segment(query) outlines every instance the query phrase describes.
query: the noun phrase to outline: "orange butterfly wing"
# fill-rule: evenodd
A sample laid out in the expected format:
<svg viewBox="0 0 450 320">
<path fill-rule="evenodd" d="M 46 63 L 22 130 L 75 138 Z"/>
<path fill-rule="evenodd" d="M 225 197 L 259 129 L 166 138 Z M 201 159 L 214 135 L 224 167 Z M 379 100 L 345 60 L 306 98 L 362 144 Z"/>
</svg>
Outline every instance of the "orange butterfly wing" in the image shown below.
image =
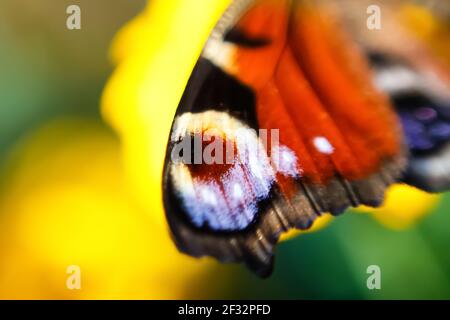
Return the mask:
<svg viewBox="0 0 450 320">
<path fill-rule="evenodd" d="M 183 251 L 194 256 L 211 255 L 222 261 L 243 261 L 255 272 L 264 276 L 270 273 L 273 262 L 273 248 L 281 233 L 291 228 L 308 229 L 316 217 L 325 212 L 339 214 L 347 207 L 361 204 L 379 205 L 383 198 L 386 187 L 398 180 L 405 165 L 402 137 L 397 119 L 387 99 L 373 88 L 370 71 L 364 58 L 334 20 L 315 7 L 287 0 L 262 0 L 258 1 L 235 1 L 219 23 L 208 42 L 189 82 L 175 120 L 164 174 L 165 204 L 168 220 L 177 246 Z M 198 136 L 214 127 L 213 140 L 235 141 L 234 130 L 241 127 L 267 129 L 272 137 L 275 128 L 279 133 L 279 160 L 289 165 L 288 171 L 267 163 L 274 150 L 267 145 L 266 153 L 255 158 L 251 156 L 252 145 L 259 144 L 253 137 L 249 137 L 244 145 L 236 143 L 238 150 L 231 155 L 238 160 L 232 164 L 212 164 L 182 165 L 173 163 L 169 155 L 181 138 Z M 246 148 L 251 160 L 246 163 L 239 148 Z"/>
</svg>

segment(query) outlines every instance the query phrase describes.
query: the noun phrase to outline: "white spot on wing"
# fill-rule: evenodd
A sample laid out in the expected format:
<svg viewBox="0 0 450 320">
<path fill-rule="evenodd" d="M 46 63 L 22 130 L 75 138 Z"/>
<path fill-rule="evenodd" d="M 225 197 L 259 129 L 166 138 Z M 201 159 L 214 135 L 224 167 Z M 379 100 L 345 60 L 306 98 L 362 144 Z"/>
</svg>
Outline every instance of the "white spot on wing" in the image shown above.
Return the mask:
<svg viewBox="0 0 450 320">
<path fill-rule="evenodd" d="M 334 153 L 334 148 L 327 138 L 323 137 L 315 137 L 313 141 L 314 145 L 318 151 L 324 154 L 330 155 Z"/>
<path fill-rule="evenodd" d="M 204 49 L 203 53 L 203 57 L 211 61 L 215 65 L 227 71 L 232 71 L 228 69 L 230 69 L 232 64 L 233 58 L 235 54 L 236 48 L 233 44 L 227 43 L 217 39 L 211 38 L 207 43 Z"/>
<path fill-rule="evenodd" d="M 272 161 L 276 169 L 276 171 L 284 175 L 296 178 L 301 176 L 302 170 L 298 168 L 298 161 L 297 157 L 294 152 L 289 148 L 285 146 L 281 145 L 273 148 L 272 151 Z"/>
<path fill-rule="evenodd" d="M 202 188 L 201 191 L 201 195 L 203 200 L 205 204 L 208 204 L 213 206 L 217 205 L 217 199 L 215 193 L 210 190 L 206 188 Z"/>
<path fill-rule="evenodd" d="M 241 185 L 239 183 L 235 183 L 233 187 L 233 197 L 236 199 L 241 199 L 243 196 L 243 191 Z"/>
</svg>

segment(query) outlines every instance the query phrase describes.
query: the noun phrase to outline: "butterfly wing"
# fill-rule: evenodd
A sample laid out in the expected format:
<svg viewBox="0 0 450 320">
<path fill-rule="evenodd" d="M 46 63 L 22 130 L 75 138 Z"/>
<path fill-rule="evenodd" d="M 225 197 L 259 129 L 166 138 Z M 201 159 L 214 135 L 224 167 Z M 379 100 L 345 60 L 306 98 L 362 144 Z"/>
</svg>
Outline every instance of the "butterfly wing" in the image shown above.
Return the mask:
<svg viewBox="0 0 450 320">
<path fill-rule="evenodd" d="M 445 82 L 434 76 L 434 72 L 422 72 L 399 57 L 394 58 L 385 53 L 372 54 L 372 63 L 375 69 L 375 79 L 379 88 L 389 94 L 400 117 L 409 151 L 409 159 L 408 168 L 405 174 L 404 181 L 421 189 L 432 192 L 441 192 L 450 189 L 450 88 Z"/>
<path fill-rule="evenodd" d="M 339 11 L 341 20 L 359 43 L 368 53 L 373 70 L 375 82 L 378 88 L 389 96 L 401 120 L 406 142 L 409 150 L 408 168 L 403 181 L 427 191 L 440 192 L 450 189 L 450 120 L 449 116 L 450 100 L 450 72 L 448 44 L 450 37 L 450 29 L 448 25 L 448 3 L 425 1 L 413 5 L 407 1 L 395 3 L 390 1 L 379 2 L 383 14 L 381 31 L 375 31 L 362 27 L 366 23 L 365 16 L 360 14 L 372 2 L 364 0 L 356 2 L 344 0 L 341 6 L 333 8 Z M 424 32 L 422 23 L 434 26 Z M 410 27 L 412 18 L 416 22 Z"/>
<path fill-rule="evenodd" d="M 361 204 L 376 206 L 382 202 L 386 187 L 398 180 L 405 166 L 405 159 L 399 124 L 386 98 L 373 88 L 369 68 L 358 49 L 348 40 L 335 21 L 323 16 L 314 8 L 302 3 L 286 0 L 242 1 L 233 2 L 211 35 L 188 83 L 175 118 L 169 142 L 164 173 L 164 201 L 167 218 L 174 240 L 180 250 L 193 256 L 212 256 L 224 262 L 243 262 L 252 270 L 263 277 L 269 275 L 273 266 L 273 251 L 281 233 L 293 228 L 306 229 L 323 213 L 339 214 L 349 207 Z M 205 161 L 205 152 L 212 149 L 213 161 Z"/>
</svg>

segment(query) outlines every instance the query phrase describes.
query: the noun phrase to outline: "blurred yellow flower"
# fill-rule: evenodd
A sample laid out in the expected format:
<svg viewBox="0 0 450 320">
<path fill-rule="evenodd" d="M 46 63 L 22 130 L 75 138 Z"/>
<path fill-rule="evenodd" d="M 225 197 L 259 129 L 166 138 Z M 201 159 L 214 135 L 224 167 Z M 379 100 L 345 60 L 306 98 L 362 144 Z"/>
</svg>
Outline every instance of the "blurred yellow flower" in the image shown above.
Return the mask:
<svg viewBox="0 0 450 320">
<path fill-rule="evenodd" d="M 389 188 L 386 194 L 385 202 L 381 208 L 371 208 L 363 206 L 358 208 L 357 211 L 372 214 L 374 218 L 387 227 L 392 229 L 399 230 L 405 229 L 412 226 L 427 214 L 433 211 L 439 201 L 440 196 L 435 194 L 430 194 L 415 188 L 402 184 L 398 184 Z"/>
<path fill-rule="evenodd" d="M 124 183 L 119 144 L 110 132 L 98 124 L 79 120 L 66 120 L 52 123 L 21 144 L 10 160 L 10 164 L 2 175 L 3 182 L 0 194 L 0 298 L 67 299 L 86 299 L 147 298 L 151 299 L 207 297 L 208 292 L 202 292 L 196 277 L 204 274 L 213 264 L 181 255 L 173 245 L 166 228 L 160 228 L 130 200 Z M 71 264 L 81 267 L 81 290 L 70 290 L 66 287 L 67 269 Z"/>
<path fill-rule="evenodd" d="M 175 112 L 187 81 L 205 42 L 215 24 L 231 0 L 218 0 L 205 2 L 204 0 L 155 0 L 150 2 L 146 10 L 121 30 L 113 44 L 112 53 L 113 60 L 118 64 L 105 89 L 102 100 L 102 110 L 104 117 L 119 133 L 124 150 L 125 166 L 132 190 L 142 207 L 147 209 L 156 223 L 165 227 L 164 213 L 162 201 L 162 175 L 166 146 Z"/>
</svg>

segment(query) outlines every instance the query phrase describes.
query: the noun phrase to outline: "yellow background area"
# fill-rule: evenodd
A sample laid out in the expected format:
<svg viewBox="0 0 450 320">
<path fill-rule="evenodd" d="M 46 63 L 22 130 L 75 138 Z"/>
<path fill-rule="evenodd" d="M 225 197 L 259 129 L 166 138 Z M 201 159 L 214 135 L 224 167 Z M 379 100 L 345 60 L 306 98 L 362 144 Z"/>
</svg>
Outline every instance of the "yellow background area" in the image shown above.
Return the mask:
<svg viewBox="0 0 450 320">
<path fill-rule="evenodd" d="M 43 128 L 32 137 L 23 142 L 11 158 L 7 173 L 8 184 L 4 184 L 0 200 L 0 298 L 51 299 L 82 299 L 99 298 L 104 299 L 135 298 L 173 299 L 187 297 L 206 297 L 208 293 L 195 283 L 196 275 L 204 277 L 213 264 L 180 254 L 172 243 L 167 229 L 154 224 L 152 219 L 130 199 L 125 185 L 118 142 L 110 132 L 98 124 L 83 120 L 57 120 Z M 81 290 L 69 290 L 66 285 L 67 269 L 71 264 L 81 268 Z"/>
<path fill-rule="evenodd" d="M 105 89 L 102 101 L 102 110 L 105 118 L 119 132 L 124 149 L 126 169 L 133 188 L 143 206 L 159 213 L 154 216 L 156 223 L 164 224 L 162 203 L 154 199 L 162 199 L 161 177 L 168 138 L 176 109 L 191 72 L 211 31 L 231 0 L 171 0 L 150 1 L 148 8 L 140 15 L 128 24 L 118 35 L 113 45 L 112 56 L 117 66 Z"/>
</svg>

